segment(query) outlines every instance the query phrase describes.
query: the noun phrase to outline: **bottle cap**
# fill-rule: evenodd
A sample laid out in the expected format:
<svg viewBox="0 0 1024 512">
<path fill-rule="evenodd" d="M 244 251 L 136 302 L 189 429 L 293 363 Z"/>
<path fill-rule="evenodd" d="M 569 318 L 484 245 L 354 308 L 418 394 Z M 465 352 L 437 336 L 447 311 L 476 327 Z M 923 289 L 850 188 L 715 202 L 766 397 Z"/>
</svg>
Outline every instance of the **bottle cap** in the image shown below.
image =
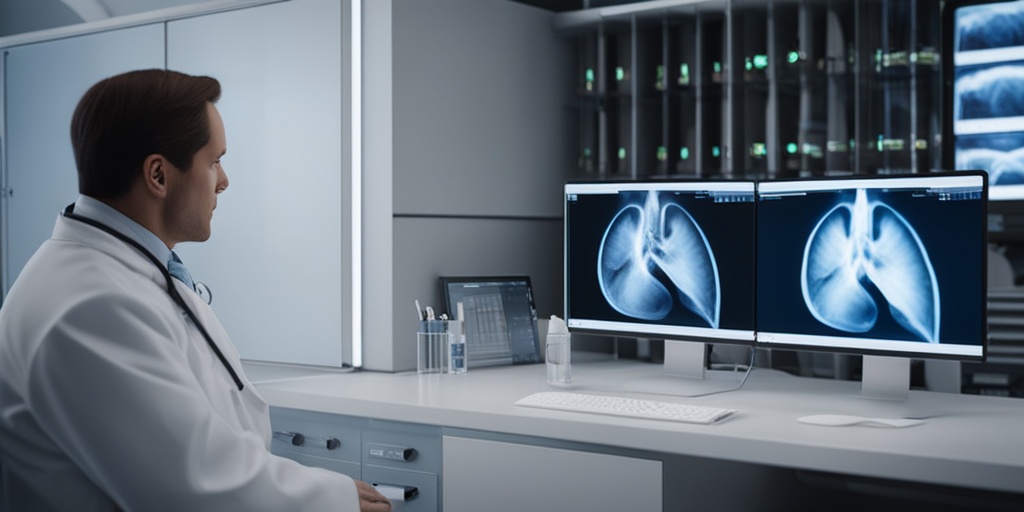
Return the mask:
<svg viewBox="0 0 1024 512">
<path fill-rule="evenodd" d="M 563 320 L 555 315 L 551 315 L 550 321 L 548 327 L 548 334 L 568 334 L 567 326 Z"/>
</svg>

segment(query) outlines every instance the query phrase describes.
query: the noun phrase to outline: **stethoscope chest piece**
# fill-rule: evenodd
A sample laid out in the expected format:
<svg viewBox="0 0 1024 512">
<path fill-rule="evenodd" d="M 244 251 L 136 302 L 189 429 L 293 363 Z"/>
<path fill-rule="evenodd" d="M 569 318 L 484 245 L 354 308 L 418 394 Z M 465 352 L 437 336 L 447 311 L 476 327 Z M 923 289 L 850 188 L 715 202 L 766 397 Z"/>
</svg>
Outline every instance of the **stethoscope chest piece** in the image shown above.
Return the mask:
<svg viewBox="0 0 1024 512">
<path fill-rule="evenodd" d="M 208 286 L 204 283 L 198 281 L 194 283 L 196 292 L 199 297 L 208 305 L 212 304 L 212 292 Z"/>
</svg>

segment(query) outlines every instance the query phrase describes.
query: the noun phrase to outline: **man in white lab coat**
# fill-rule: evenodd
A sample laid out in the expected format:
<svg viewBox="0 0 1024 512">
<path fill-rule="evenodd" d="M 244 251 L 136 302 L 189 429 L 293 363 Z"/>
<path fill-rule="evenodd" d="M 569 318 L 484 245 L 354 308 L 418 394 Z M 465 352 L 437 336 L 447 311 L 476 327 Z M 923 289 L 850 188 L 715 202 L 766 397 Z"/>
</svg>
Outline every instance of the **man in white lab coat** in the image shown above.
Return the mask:
<svg viewBox="0 0 1024 512">
<path fill-rule="evenodd" d="M 111 77 L 93 86 L 80 101 L 72 120 L 72 141 L 79 177 L 80 198 L 57 218 L 53 234 L 27 263 L 0 310 L 0 463 L 3 467 L 0 510 L 23 511 L 387 511 L 391 504 L 368 484 L 326 470 L 307 467 L 269 453 L 271 435 L 267 405 L 244 376 L 238 354 L 212 309 L 183 281 L 171 278 L 164 266 L 175 257 L 171 251 L 178 242 L 207 240 L 218 194 L 229 185 L 220 161 L 226 150 L 224 126 L 215 105 L 221 90 L 217 80 L 161 70 L 145 70 Z"/>
</svg>

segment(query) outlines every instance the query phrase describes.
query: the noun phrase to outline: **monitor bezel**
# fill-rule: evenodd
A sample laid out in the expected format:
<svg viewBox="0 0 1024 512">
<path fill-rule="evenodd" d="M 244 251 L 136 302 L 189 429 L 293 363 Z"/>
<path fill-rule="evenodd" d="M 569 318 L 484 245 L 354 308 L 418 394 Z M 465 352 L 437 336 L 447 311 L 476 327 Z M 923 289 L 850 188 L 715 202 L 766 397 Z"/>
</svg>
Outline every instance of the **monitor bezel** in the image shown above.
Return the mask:
<svg viewBox="0 0 1024 512">
<path fill-rule="evenodd" d="M 701 191 L 713 186 L 729 185 L 735 187 L 737 192 L 746 192 L 739 188 L 747 184 L 754 199 L 752 221 L 756 229 L 756 181 L 744 179 L 727 180 L 723 179 L 706 180 L 694 179 L 649 179 L 645 180 L 567 180 L 563 190 L 563 316 L 570 332 L 589 334 L 674 341 L 697 342 L 709 344 L 725 344 L 754 347 L 757 329 L 745 330 L 681 326 L 666 326 L 653 323 L 632 323 L 573 318 L 569 314 L 569 304 L 571 297 L 569 286 L 569 231 L 568 195 L 573 187 L 607 188 L 609 193 L 623 191 L 646 191 L 655 187 L 659 190 Z M 756 328 L 756 308 L 753 312 L 752 324 Z M 751 287 L 752 298 L 756 300 L 756 291 Z M 756 265 L 756 261 L 752 258 L 751 265 Z"/>
<path fill-rule="evenodd" d="M 982 297 L 986 297 L 981 303 L 980 320 L 983 326 L 980 354 L 943 353 L 924 350 L 913 350 L 923 344 L 903 341 L 890 340 L 896 348 L 890 349 L 875 348 L 856 344 L 867 341 L 863 338 L 821 335 L 807 335 L 792 333 L 769 333 L 758 330 L 756 345 L 759 348 L 876 356 L 967 361 L 983 361 L 987 358 L 989 347 L 989 337 L 987 314 L 987 257 L 981 257 L 980 262 L 982 267 L 980 284 Z M 933 178 L 969 178 L 977 175 L 982 181 L 981 214 L 979 219 L 981 236 L 981 251 L 988 251 L 987 213 L 988 209 L 988 175 L 986 171 L 970 170 L 915 174 L 833 176 L 809 179 L 784 179 L 759 182 L 756 201 L 759 208 L 761 201 L 761 185 L 768 183 L 807 182 L 836 183 L 844 182 L 914 180 Z M 803 344 L 785 340 L 777 342 L 772 338 L 780 335 L 788 336 L 792 339 L 801 338 L 814 338 L 830 340 L 836 340 L 835 344 L 825 344 L 821 343 Z M 974 347 L 978 345 L 947 344 L 952 347 Z M 757 230 L 760 237 L 760 226 Z M 758 221 L 762 220 L 759 214 Z"/>
</svg>

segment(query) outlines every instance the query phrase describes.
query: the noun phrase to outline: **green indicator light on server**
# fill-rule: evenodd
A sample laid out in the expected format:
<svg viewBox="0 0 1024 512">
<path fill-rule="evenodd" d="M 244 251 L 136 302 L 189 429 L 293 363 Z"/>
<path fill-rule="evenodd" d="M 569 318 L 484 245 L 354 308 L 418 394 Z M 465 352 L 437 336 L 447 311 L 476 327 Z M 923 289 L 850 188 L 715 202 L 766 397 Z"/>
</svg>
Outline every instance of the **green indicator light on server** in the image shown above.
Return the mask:
<svg viewBox="0 0 1024 512">
<path fill-rule="evenodd" d="M 688 159 L 690 155 L 690 151 L 687 146 L 686 148 L 685 146 L 680 149 L 680 159 L 683 160 L 688 160 Z"/>
<path fill-rule="evenodd" d="M 716 61 L 713 64 L 713 69 L 715 73 L 720 73 L 722 68 L 721 63 L 722 62 Z"/>
<path fill-rule="evenodd" d="M 659 146 L 656 153 L 656 157 L 658 161 L 663 161 L 667 160 L 667 148 L 664 146 Z"/>
<path fill-rule="evenodd" d="M 799 52 L 795 51 L 790 51 L 787 55 L 787 62 L 791 64 L 794 64 L 798 62 L 800 58 Z"/>
<path fill-rule="evenodd" d="M 616 67 L 615 71 L 616 81 L 620 81 L 624 80 L 625 76 L 625 72 L 623 67 L 619 66 L 620 67 Z"/>
<path fill-rule="evenodd" d="M 753 65 L 756 69 L 761 70 L 767 68 L 768 64 L 768 56 L 763 54 L 753 56 Z"/>
<path fill-rule="evenodd" d="M 786 145 L 786 150 L 788 154 L 796 154 L 798 150 L 798 144 L 793 142 L 791 142 Z"/>
<path fill-rule="evenodd" d="M 712 156 L 716 158 L 721 156 L 721 152 L 720 147 L 716 145 L 712 147 Z"/>
<path fill-rule="evenodd" d="M 623 146 L 618 149 L 617 155 L 620 160 L 624 160 L 626 157 L 626 150 Z"/>
</svg>

